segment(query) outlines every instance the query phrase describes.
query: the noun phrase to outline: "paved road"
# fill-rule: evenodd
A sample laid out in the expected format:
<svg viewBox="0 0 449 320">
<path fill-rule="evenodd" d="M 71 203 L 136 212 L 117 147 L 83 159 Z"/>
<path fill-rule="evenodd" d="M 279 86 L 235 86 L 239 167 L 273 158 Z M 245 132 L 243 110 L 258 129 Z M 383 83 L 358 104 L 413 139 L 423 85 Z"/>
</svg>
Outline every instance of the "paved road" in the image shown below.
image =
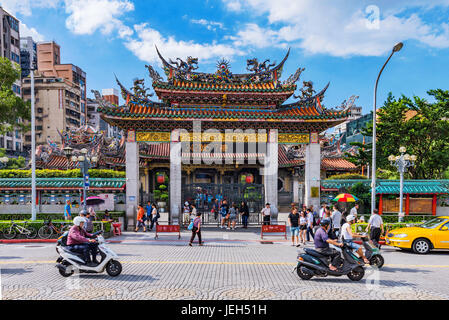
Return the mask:
<svg viewBox="0 0 449 320">
<path fill-rule="evenodd" d="M 1 295 L 3 299 L 223 299 L 393 299 L 449 299 L 449 252 L 435 252 L 425 256 L 419 256 L 387 247 L 382 250 L 387 264 L 379 272 L 369 266 L 363 281 L 353 282 L 346 277 L 336 278 L 314 278 L 308 281 L 301 280 L 293 270 L 298 249 L 280 238 L 268 238 L 272 243 L 261 244 L 257 229 L 231 231 L 209 229 L 202 232 L 206 242 L 205 246 L 188 247 L 189 232 L 183 232 L 181 240 L 174 236 L 164 236 L 154 241 L 154 233 L 126 233 L 122 236 L 113 238 L 109 246 L 118 253 L 123 264 L 123 272 L 118 278 L 111 278 L 105 273 L 76 276 L 62 278 L 55 267 L 56 253 L 53 244 L 0 244 Z"/>
</svg>

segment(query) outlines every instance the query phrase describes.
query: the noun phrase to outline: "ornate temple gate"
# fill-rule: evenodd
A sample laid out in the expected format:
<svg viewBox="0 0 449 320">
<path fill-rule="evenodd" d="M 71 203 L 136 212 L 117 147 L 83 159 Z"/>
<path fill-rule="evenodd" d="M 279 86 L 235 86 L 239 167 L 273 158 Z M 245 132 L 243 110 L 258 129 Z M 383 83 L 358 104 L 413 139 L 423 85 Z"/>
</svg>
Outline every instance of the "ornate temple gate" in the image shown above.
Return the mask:
<svg viewBox="0 0 449 320">
<path fill-rule="evenodd" d="M 122 129 L 127 133 L 126 152 L 126 196 L 128 225 L 131 229 L 135 224 L 136 207 L 139 203 L 139 142 L 162 143 L 169 145 L 169 161 L 170 221 L 174 224 L 179 223 L 181 218 L 183 197 L 194 196 L 198 186 L 182 185 L 182 167 L 184 163 L 183 137 L 187 133 L 199 148 L 188 152 L 194 165 L 201 164 L 204 159 L 201 143 L 210 141 L 203 136 L 213 131 L 223 135 L 227 130 L 240 131 L 265 132 L 265 139 L 261 139 L 265 147 L 263 158 L 264 162 L 260 166 L 260 174 L 263 178 L 262 184 L 256 188 L 264 200 L 253 205 L 260 208 L 261 203 L 268 202 L 272 204 L 272 221 L 277 222 L 278 196 L 279 144 L 294 145 L 305 145 L 304 191 L 304 204 L 319 207 L 321 153 L 319 133 L 343 122 L 350 116 L 349 106 L 336 110 L 326 109 L 322 104 L 328 85 L 318 93 L 313 89 L 312 82 L 303 81 L 303 87 L 293 103 L 284 103 L 296 92 L 298 79 L 305 68 L 299 68 L 287 80 L 281 81 L 283 67 L 289 55 L 289 51 L 280 64 L 259 63 L 256 58 L 248 60 L 248 74 L 232 74 L 228 60 L 218 61 L 216 73 L 196 72 L 198 59 L 189 57 L 187 61 L 180 64 L 166 61 L 157 49 L 167 80 L 165 81 L 152 66 L 146 66 L 153 81 L 152 86 L 160 102 L 151 101 L 143 80 L 135 80 L 133 92 L 127 89 L 117 80 L 126 103 L 124 106 L 116 106 L 100 99 L 98 109 L 103 120 Z M 228 193 L 231 198 L 239 201 L 249 191 L 232 189 L 235 187 L 220 185 L 221 192 Z M 293 178 L 293 200 L 299 199 L 299 176 Z M 233 151 L 228 153 L 236 160 Z M 222 156 L 226 156 L 225 149 Z"/>
<path fill-rule="evenodd" d="M 248 206 L 250 215 L 248 222 L 252 224 L 260 224 L 260 211 L 263 207 L 265 198 L 264 193 L 264 184 L 243 184 L 239 183 L 229 184 L 199 183 L 194 183 L 192 184 L 187 184 L 182 186 L 182 204 L 186 201 L 190 203 L 195 203 L 197 210 L 203 214 L 203 221 L 207 224 L 218 224 L 221 220 L 219 213 L 215 214 L 211 212 L 214 198 L 220 200 L 226 199 L 229 205 L 235 204 L 239 207 L 242 201 L 246 202 Z M 241 217 L 239 217 L 238 223 L 240 223 Z"/>
</svg>

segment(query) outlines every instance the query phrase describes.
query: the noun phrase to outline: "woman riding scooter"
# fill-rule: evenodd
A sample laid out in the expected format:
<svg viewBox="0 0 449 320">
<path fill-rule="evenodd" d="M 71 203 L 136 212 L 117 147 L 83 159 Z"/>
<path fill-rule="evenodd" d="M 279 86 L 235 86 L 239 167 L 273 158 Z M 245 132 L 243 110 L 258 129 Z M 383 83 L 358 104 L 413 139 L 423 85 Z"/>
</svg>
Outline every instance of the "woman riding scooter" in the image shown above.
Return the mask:
<svg viewBox="0 0 449 320">
<path fill-rule="evenodd" d="M 98 242 L 94 239 L 95 235 L 86 232 L 83 227 L 85 222 L 85 218 L 79 216 L 74 218 L 73 223 L 75 224 L 71 228 L 68 235 L 67 242 L 67 246 L 70 246 L 71 250 L 82 253 L 84 260 L 89 267 L 97 266 L 98 262 L 96 259 L 98 248 Z M 90 256 L 90 255 L 92 255 L 92 261 Z"/>
<path fill-rule="evenodd" d="M 356 250 L 357 254 L 362 258 L 366 265 L 370 263 L 368 259 L 366 258 L 360 245 L 357 244 L 353 242 L 353 238 L 356 237 L 362 238 L 363 236 L 352 232 L 352 230 L 351 226 L 355 221 L 355 216 L 349 214 L 346 218 L 347 222 L 342 226 L 341 231 L 341 236 L 344 243 L 345 244 L 349 247 L 354 250 Z"/>
</svg>

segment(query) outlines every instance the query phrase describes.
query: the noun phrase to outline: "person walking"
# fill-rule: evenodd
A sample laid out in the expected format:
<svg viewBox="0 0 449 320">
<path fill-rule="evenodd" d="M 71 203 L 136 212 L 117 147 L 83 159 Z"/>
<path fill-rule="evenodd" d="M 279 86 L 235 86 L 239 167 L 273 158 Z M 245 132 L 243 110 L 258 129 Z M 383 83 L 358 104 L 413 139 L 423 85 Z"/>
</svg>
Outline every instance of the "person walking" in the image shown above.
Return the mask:
<svg viewBox="0 0 449 320">
<path fill-rule="evenodd" d="M 93 233 L 93 221 L 90 210 L 89 209 L 86 215 L 86 221 L 84 225 L 85 225 L 85 231 L 88 233 Z"/>
<path fill-rule="evenodd" d="M 229 210 L 229 208 L 226 200 L 223 200 L 223 201 L 220 208 L 220 212 L 222 220 L 221 223 L 221 228 L 224 228 L 225 222 L 227 222 L 229 218 L 228 212 Z"/>
<path fill-rule="evenodd" d="M 239 211 L 242 217 L 242 220 L 243 228 L 248 228 L 248 227 L 249 209 L 246 203 L 246 202 L 243 201 L 240 206 Z"/>
<path fill-rule="evenodd" d="M 191 211 L 190 209 L 190 205 L 188 201 L 185 201 L 183 209 L 183 219 L 185 227 L 187 228 L 187 227 L 190 223 L 190 215 Z"/>
<path fill-rule="evenodd" d="M 229 211 L 228 230 L 230 226 L 231 228 L 231 230 L 235 230 L 235 227 L 237 219 L 237 206 L 233 203 Z"/>
<path fill-rule="evenodd" d="M 288 221 L 290 228 L 292 240 L 292 246 L 299 244 L 299 217 L 298 210 L 295 208 L 294 207 L 288 217 Z M 296 238 L 296 244 L 295 241 L 295 236 Z"/>
<path fill-rule="evenodd" d="M 307 237 L 307 242 L 311 241 L 310 240 L 310 236 L 309 236 L 310 234 L 313 241 L 314 237 L 313 228 L 313 223 L 314 219 L 313 212 L 311 208 L 310 208 L 306 210 L 307 216 L 306 214 L 307 222 L 307 229 L 306 233 Z"/>
<path fill-rule="evenodd" d="M 263 221 L 263 225 L 270 225 L 271 215 L 270 203 L 266 203 L 266 205 L 261 211 Z"/>
<path fill-rule="evenodd" d="M 157 222 L 160 217 L 158 210 L 156 206 L 157 205 L 153 203 L 152 205 L 151 220 L 150 230 L 151 232 L 155 224 L 158 225 L 158 222 Z"/>
<path fill-rule="evenodd" d="M 71 213 L 71 207 L 70 200 L 68 200 L 67 199 L 66 204 L 64 208 L 64 216 L 65 220 L 72 220 Z"/>
<path fill-rule="evenodd" d="M 91 221 L 95 221 L 97 220 L 96 213 L 93 207 L 89 207 L 88 212 L 90 213 L 90 217 Z"/>
<path fill-rule="evenodd" d="M 137 225 L 135 229 L 135 232 L 137 232 L 139 231 L 141 227 L 143 227 L 143 231 L 146 232 L 146 228 L 145 224 L 144 219 L 145 212 L 142 206 L 139 205 L 138 207 L 137 218 Z"/>
<path fill-rule="evenodd" d="M 368 222 L 368 226 L 367 226 L 366 231 L 367 233 L 370 229 L 370 238 L 376 246 L 380 249 L 380 247 L 381 247 L 379 243 L 381 234 L 383 234 L 384 230 L 384 226 L 382 217 L 378 214 L 378 210 L 374 209 L 372 214 Z"/>
<path fill-rule="evenodd" d="M 146 222 L 146 226 L 149 233 L 150 230 L 151 218 L 152 206 L 150 201 L 148 201 L 146 207 L 145 205 L 145 210 L 144 221 Z"/>
<path fill-rule="evenodd" d="M 217 220 L 219 211 L 219 203 L 218 199 L 214 199 L 213 201 L 211 213 L 215 214 L 214 215 L 214 220 Z"/>
<path fill-rule="evenodd" d="M 339 236 L 339 234 L 341 226 L 341 221 L 342 215 L 337 206 L 335 204 L 333 207 L 333 211 L 331 215 L 332 225 L 332 237 L 329 238 L 333 239 L 337 239 Z"/>
<path fill-rule="evenodd" d="M 307 219 L 304 211 L 301 211 L 299 220 L 300 234 L 300 239 L 302 244 L 305 245 L 306 241 L 307 223 Z"/>
<path fill-rule="evenodd" d="M 357 202 L 353 208 L 352 207 L 349 214 L 355 217 L 355 221 L 358 221 L 358 213 L 359 205 Z"/>
<path fill-rule="evenodd" d="M 202 220 L 201 217 L 201 213 L 197 212 L 196 217 L 193 221 L 192 235 L 189 244 L 191 247 L 196 235 L 198 235 L 199 245 L 202 246 L 203 244 L 201 236 L 201 224 Z"/>
</svg>

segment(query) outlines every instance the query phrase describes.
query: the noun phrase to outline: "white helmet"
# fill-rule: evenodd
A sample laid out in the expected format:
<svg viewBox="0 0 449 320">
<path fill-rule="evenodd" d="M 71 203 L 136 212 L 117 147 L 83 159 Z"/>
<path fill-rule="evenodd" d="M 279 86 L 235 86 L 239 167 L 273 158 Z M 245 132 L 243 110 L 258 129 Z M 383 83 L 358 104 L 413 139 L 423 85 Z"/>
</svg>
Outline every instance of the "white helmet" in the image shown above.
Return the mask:
<svg viewBox="0 0 449 320">
<path fill-rule="evenodd" d="M 82 216 L 78 216 L 74 218 L 73 221 L 74 225 L 76 226 L 80 226 L 80 224 L 85 222 L 86 221 L 85 218 L 81 217 Z"/>
<path fill-rule="evenodd" d="M 355 216 L 353 215 L 348 215 L 346 218 L 347 221 L 350 222 L 354 220 L 355 220 Z"/>
</svg>

